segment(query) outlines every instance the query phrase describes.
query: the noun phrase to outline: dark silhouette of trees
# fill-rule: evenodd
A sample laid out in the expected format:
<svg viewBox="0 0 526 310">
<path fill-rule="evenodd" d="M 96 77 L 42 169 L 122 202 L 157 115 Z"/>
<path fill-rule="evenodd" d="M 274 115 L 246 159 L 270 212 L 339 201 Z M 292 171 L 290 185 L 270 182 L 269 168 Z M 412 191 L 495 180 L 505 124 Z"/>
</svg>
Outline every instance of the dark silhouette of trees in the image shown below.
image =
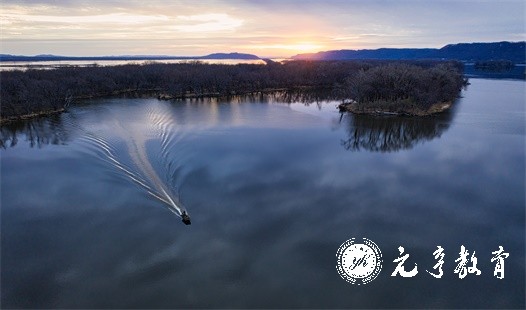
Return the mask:
<svg viewBox="0 0 526 310">
<path fill-rule="evenodd" d="M 387 152 L 395 152 L 406 149 L 410 149 L 417 145 L 440 137 L 444 132 L 448 130 L 453 115 L 451 111 L 430 116 L 422 117 L 411 117 L 401 116 L 391 117 L 368 115 L 351 114 L 348 120 L 348 138 L 341 141 L 342 146 L 347 150 L 354 151 Z"/>
<path fill-rule="evenodd" d="M 404 63 L 394 63 L 375 67 L 366 70 L 361 69 L 347 79 L 343 87 L 343 95 L 352 101 L 350 105 L 351 111 L 367 113 L 373 111 L 414 114 L 423 114 L 434 104 L 447 103 L 455 100 L 466 82 L 457 66 L 453 63 L 445 63 L 430 67 L 425 67 Z"/>
<path fill-rule="evenodd" d="M 489 71 L 499 72 L 512 70 L 515 66 L 515 65 L 512 61 L 506 60 L 490 60 L 486 61 L 478 61 L 474 63 L 474 67 L 478 70 Z"/>
<path fill-rule="evenodd" d="M 381 100 L 394 100 L 412 98 L 419 104 L 428 104 L 434 101 L 450 99 L 458 95 L 460 72 L 458 64 L 429 61 L 404 62 L 380 61 L 291 61 L 283 63 L 269 62 L 265 65 L 247 64 L 230 65 L 214 64 L 206 64 L 194 61 L 185 63 L 169 64 L 153 63 L 141 65 L 134 64 L 106 67 L 95 66 L 85 67 L 63 67 L 51 70 L 1 71 L 0 96 L 1 118 L 5 119 L 42 114 L 55 111 L 60 111 L 76 100 L 88 98 L 134 94 L 154 96 L 161 98 L 213 97 L 282 90 L 324 89 L 331 99 L 352 99 L 362 101 Z"/>
<path fill-rule="evenodd" d="M 62 118 L 63 115 L 56 115 L 58 114 L 47 117 L 42 117 L 34 118 L 30 120 L 21 122 L 11 122 L 1 126 L 0 129 L 0 148 L 5 149 L 9 147 L 14 147 L 18 144 L 20 137 L 27 141 L 30 147 L 36 147 L 40 148 L 45 145 L 51 144 L 58 145 L 67 143 L 70 139 L 71 133 L 72 135 L 71 129 L 68 129 Z"/>
</svg>

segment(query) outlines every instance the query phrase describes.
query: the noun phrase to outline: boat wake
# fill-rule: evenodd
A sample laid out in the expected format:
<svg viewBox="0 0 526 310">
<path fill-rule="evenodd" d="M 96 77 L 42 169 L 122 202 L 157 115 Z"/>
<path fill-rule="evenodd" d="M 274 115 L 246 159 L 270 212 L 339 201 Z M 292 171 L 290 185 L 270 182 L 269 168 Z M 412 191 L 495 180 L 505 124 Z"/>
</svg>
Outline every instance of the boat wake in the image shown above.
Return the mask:
<svg viewBox="0 0 526 310">
<path fill-rule="evenodd" d="M 172 212 L 181 218 L 186 225 L 191 224 L 187 209 L 181 204 L 180 192 L 171 189 L 180 189 L 177 183 L 177 176 L 183 168 L 174 153 L 178 143 L 184 136 L 184 132 L 180 129 L 168 108 L 161 103 L 153 102 L 135 109 L 131 107 L 125 107 L 116 111 L 113 107 L 106 109 L 99 114 L 102 118 L 82 126 L 73 120 L 69 122 L 81 132 L 81 141 L 86 144 L 88 151 L 106 163 L 121 176 L 137 185 L 151 196 L 159 201 Z M 124 143 L 126 147 L 126 152 L 119 151 L 117 147 L 118 143 Z M 153 153 L 158 157 L 148 153 L 149 148 L 161 150 Z M 161 169 L 156 169 L 151 159 L 156 159 L 155 163 Z M 164 171 L 163 175 L 157 172 Z"/>
</svg>

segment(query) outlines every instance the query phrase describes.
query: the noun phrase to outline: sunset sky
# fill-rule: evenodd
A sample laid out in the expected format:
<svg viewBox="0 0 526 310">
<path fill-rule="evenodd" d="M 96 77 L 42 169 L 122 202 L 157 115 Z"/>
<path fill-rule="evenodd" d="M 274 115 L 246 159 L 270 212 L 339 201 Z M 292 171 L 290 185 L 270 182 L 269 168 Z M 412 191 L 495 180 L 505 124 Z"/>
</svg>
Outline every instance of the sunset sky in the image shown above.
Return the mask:
<svg viewBox="0 0 526 310">
<path fill-rule="evenodd" d="M 523 0 L 506 0 L 494 1 L 474 0 L 451 1 L 447 0 L 425 1 L 410 0 L 392 1 L 369 0 L 357 1 L 309 1 L 275 0 L 267 1 L 243 0 L 166 1 L 156 0 L 115 0 L 93 1 L 67 0 L 47 1 L 1 0 L 0 20 L 1 34 L 1 53 L 24 55 L 49 54 L 76 56 L 128 55 L 161 55 L 190 56 L 203 55 L 215 52 L 245 52 L 267 57 L 288 56 L 300 53 L 336 49 L 355 49 L 389 47 L 439 47 L 451 43 L 470 42 L 525 41 L 525 5 Z"/>
</svg>

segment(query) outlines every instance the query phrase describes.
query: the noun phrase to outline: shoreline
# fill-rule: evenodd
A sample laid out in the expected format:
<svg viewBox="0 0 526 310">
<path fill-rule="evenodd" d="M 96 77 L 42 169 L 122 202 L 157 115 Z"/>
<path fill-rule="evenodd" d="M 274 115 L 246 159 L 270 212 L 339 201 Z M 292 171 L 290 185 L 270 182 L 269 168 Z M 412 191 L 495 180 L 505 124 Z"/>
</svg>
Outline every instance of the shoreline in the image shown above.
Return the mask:
<svg viewBox="0 0 526 310">
<path fill-rule="evenodd" d="M 414 105 L 396 105 L 397 102 L 382 102 L 384 106 L 373 107 L 361 106 L 363 105 L 355 102 L 349 103 L 343 103 L 337 106 L 340 112 L 347 112 L 364 115 L 383 115 L 402 116 L 400 115 L 409 116 L 428 116 L 434 114 L 441 113 L 450 109 L 453 105 L 453 101 L 446 102 L 443 102 L 432 104 L 428 109 L 424 110 Z"/>
<path fill-rule="evenodd" d="M 368 107 L 356 102 L 346 103 L 342 103 L 337 106 L 340 112 L 349 112 L 355 114 L 367 115 L 416 116 L 428 116 L 434 114 L 443 112 L 451 108 L 453 101 L 443 102 L 432 104 L 428 109 L 424 110 L 413 104 L 402 103 L 395 101 L 393 102 L 387 102 L 375 103 L 376 106 Z M 128 90 L 116 91 L 109 93 L 80 96 L 72 99 L 80 101 L 100 98 L 98 99 L 121 97 L 136 96 L 166 101 L 171 100 L 197 99 L 204 98 L 223 98 L 233 96 L 240 96 L 260 93 L 263 94 L 269 94 L 274 92 L 291 91 L 291 89 L 283 88 L 275 88 L 273 89 L 267 89 L 238 93 L 223 94 L 217 93 L 208 93 L 198 94 L 192 93 L 176 95 L 169 94 L 165 91 L 157 89 L 133 90 Z M 0 117 L 0 126 L 9 123 L 58 114 L 66 112 L 68 108 L 64 108 L 37 112 L 4 118 Z M 313 87 L 304 86 L 293 89 L 308 89 Z"/>
<path fill-rule="evenodd" d="M 151 99 L 156 99 L 165 101 L 172 100 L 197 99 L 206 98 L 224 98 L 234 96 L 239 96 L 262 93 L 263 94 L 268 94 L 276 92 L 291 91 L 294 89 L 280 88 L 273 88 L 255 91 L 237 92 L 233 92 L 229 94 L 213 93 L 207 93 L 199 94 L 191 93 L 175 95 L 169 94 L 167 91 L 159 89 L 127 90 L 114 91 L 110 93 L 102 93 L 89 95 L 85 95 L 72 98 L 72 100 L 79 102 L 84 100 L 95 99 L 115 98 L 140 97 Z M 63 113 L 69 109 L 63 106 L 63 108 L 53 110 L 36 112 L 3 118 L 0 114 L 0 126 L 9 123 L 21 121 Z M 312 89 L 315 87 L 304 86 L 293 88 L 296 89 Z"/>
<path fill-rule="evenodd" d="M 33 112 L 35 113 L 26 114 L 4 118 L 0 118 L 0 126 L 5 124 L 19 121 L 23 121 L 37 118 L 41 117 L 52 116 L 50 115 L 60 114 L 64 112 L 66 112 L 67 108 L 59 108 L 61 109 L 47 111 Z"/>
</svg>

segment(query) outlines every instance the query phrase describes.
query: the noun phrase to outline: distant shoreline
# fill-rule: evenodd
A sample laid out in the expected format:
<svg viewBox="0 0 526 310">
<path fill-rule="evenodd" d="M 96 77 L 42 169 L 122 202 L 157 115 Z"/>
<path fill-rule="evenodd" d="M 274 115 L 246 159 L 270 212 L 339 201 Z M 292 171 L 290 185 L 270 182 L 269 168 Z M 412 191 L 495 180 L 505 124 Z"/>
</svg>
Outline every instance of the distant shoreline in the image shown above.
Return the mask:
<svg viewBox="0 0 526 310">
<path fill-rule="evenodd" d="M 201 59 L 206 60 L 257 60 L 262 58 L 252 54 L 238 53 L 215 53 L 202 56 L 179 56 L 157 55 L 130 55 L 108 56 L 70 56 L 48 55 L 44 55 L 28 56 L 20 55 L 0 54 L 0 63 L 5 62 L 32 62 L 55 61 L 145 61 L 152 60 L 150 61 L 161 60 L 197 60 Z"/>
</svg>

